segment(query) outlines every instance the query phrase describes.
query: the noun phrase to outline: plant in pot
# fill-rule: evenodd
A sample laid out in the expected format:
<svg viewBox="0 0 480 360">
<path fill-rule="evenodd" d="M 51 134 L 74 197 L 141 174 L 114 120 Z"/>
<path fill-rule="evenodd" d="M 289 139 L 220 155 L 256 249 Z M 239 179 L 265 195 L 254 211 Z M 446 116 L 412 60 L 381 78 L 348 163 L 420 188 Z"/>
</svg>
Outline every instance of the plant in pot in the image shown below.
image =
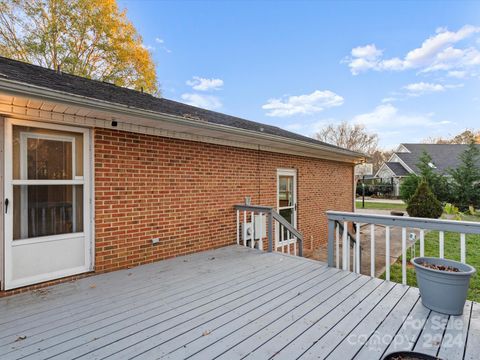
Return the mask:
<svg viewBox="0 0 480 360">
<path fill-rule="evenodd" d="M 471 276 L 477 271 L 472 266 L 458 262 L 453 260 L 430 257 L 418 257 L 411 260 L 414 265 L 422 302 L 425 307 L 438 312 L 450 315 L 458 315 L 462 314 L 466 299 Z M 407 206 L 407 211 L 410 216 L 437 218 L 442 215 L 443 209 L 441 204 L 431 191 L 424 179 L 419 185 L 414 195 Z"/>
</svg>

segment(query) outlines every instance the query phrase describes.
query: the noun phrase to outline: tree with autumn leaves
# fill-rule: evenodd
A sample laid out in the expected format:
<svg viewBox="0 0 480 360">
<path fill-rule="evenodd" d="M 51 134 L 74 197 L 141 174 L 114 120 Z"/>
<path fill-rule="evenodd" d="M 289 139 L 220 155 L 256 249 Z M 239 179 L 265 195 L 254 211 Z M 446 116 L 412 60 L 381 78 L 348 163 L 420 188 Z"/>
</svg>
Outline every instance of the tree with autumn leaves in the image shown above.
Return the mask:
<svg viewBox="0 0 480 360">
<path fill-rule="evenodd" d="M 60 67 L 63 72 L 113 83 L 119 86 L 127 87 L 159 95 L 155 66 L 150 52 L 143 46 L 141 37 L 127 17 L 125 11 L 121 11 L 114 0 L 2 0 L 0 4 L 0 55 L 6 57 L 54 69 Z"/>
</svg>

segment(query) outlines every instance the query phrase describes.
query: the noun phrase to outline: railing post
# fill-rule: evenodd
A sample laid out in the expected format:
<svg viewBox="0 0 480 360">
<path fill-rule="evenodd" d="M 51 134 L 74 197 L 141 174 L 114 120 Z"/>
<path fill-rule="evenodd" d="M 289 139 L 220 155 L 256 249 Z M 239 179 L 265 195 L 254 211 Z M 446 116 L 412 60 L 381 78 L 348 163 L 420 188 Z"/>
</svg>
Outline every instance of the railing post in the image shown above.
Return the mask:
<svg viewBox="0 0 480 360">
<path fill-rule="evenodd" d="M 360 235 L 361 227 L 359 222 L 357 222 L 356 225 L 356 236 L 355 259 L 356 257 L 355 266 L 355 272 L 360 274 L 361 272 L 361 256 Z"/>
<path fill-rule="evenodd" d="M 339 222 L 338 224 L 335 220 L 334 224 L 335 228 L 335 264 L 337 268 L 340 268 L 340 229 Z"/>
<path fill-rule="evenodd" d="M 241 244 L 240 243 L 240 212 L 238 209 L 236 212 L 236 218 L 237 230 L 236 228 L 237 245 Z"/>
<path fill-rule="evenodd" d="M 328 254 L 328 258 L 327 262 L 329 267 L 333 267 L 335 266 L 334 259 L 334 243 L 335 225 L 335 221 L 328 219 L 328 246 L 327 250 Z M 300 250 L 302 247 L 301 245 Z"/>
<path fill-rule="evenodd" d="M 271 211 L 269 211 L 267 217 L 267 223 L 268 243 L 268 252 L 272 252 L 273 250 L 273 216 Z"/>
</svg>

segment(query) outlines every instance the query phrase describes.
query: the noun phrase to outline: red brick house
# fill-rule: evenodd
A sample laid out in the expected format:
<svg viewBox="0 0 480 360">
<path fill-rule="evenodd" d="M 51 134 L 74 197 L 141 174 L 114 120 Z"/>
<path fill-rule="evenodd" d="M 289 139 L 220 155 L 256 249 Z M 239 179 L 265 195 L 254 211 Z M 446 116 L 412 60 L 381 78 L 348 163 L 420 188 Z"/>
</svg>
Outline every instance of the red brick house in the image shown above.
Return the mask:
<svg viewBox="0 0 480 360">
<path fill-rule="evenodd" d="M 0 57 L 0 150 L 2 199 L 4 216 L 0 217 L 0 296 L 93 272 L 104 272 L 151 262 L 175 256 L 233 244 L 236 240 L 236 219 L 234 205 L 244 203 L 247 196 L 252 204 L 274 207 L 304 235 L 304 250 L 311 250 L 326 242 L 326 218 L 324 212 L 328 209 L 351 211 L 353 207 L 353 166 L 363 160 L 363 155 L 317 141 L 279 128 L 197 108 L 106 83 L 82 78 Z"/>
</svg>

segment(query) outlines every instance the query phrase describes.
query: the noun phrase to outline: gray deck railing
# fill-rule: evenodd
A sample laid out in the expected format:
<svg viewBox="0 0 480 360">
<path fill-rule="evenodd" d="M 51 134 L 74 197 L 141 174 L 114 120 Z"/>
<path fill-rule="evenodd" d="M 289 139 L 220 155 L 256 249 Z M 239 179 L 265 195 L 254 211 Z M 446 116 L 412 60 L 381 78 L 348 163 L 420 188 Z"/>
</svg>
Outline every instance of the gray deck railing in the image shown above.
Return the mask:
<svg viewBox="0 0 480 360">
<path fill-rule="evenodd" d="M 406 217 L 355 213 L 349 212 L 327 211 L 328 225 L 328 266 L 341 268 L 349 270 L 350 257 L 354 257 L 355 263 L 354 272 L 360 273 L 361 265 L 361 226 L 370 225 L 370 241 L 364 239 L 363 242 L 370 245 L 370 276 L 375 277 L 375 261 L 376 257 L 375 248 L 376 241 L 375 236 L 375 226 L 385 226 L 385 278 L 390 281 L 391 241 L 391 228 L 396 227 L 401 228 L 402 279 L 402 283 L 406 285 L 407 229 L 419 231 L 419 240 L 420 256 L 424 256 L 425 242 L 425 231 L 434 230 L 439 232 L 439 257 L 444 258 L 444 241 L 446 232 L 459 234 L 460 252 L 460 261 L 465 263 L 467 250 L 466 243 L 466 234 L 480 234 L 480 223 L 463 221 Z M 344 229 L 348 229 L 349 225 L 355 224 L 356 230 L 355 236 L 357 245 L 351 255 L 346 231 L 342 232 L 341 240 L 339 224 L 343 224 Z M 416 241 L 416 233 L 412 233 L 412 242 Z M 340 243 L 343 251 L 340 255 Z"/>
<path fill-rule="evenodd" d="M 344 233 L 346 233 L 347 239 L 347 241 L 354 254 L 356 253 L 357 242 L 356 241 L 356 236 L 352 234 L 349 230 L 344 227 L 342 222 L 338 221 L 335 221 L 336 237 L 339 238 L 344 236 Z M 349 257 L 346 259 L 347 266 L 346 264 L 346 269 L 350 270 L 350 267 L 352 267 L 352 271 L 355 271 L 357 265 L 356 264 L 356 257 L 353 257 L 351 262 Z M 359 263 L 361 264 L 361 254 L 362 250 L 361 245 L 357 245 L 360 246 L 360 259 Z M 353 229 L 356 229 L 355 225 Z"/>
<path fill-rule="evenodd" d="M 264 250 L 263 240 L 267 239 L 267 249 L 270 253 L 274 250 L 289 253 L 293 253 L 294 255 L 303 256 L 303 235 L 272 207 L 259 206 L 255 205 L 242 205 L 235 205 L 237 224 L 237 244 L 259 249 Z"/>
</svg>

